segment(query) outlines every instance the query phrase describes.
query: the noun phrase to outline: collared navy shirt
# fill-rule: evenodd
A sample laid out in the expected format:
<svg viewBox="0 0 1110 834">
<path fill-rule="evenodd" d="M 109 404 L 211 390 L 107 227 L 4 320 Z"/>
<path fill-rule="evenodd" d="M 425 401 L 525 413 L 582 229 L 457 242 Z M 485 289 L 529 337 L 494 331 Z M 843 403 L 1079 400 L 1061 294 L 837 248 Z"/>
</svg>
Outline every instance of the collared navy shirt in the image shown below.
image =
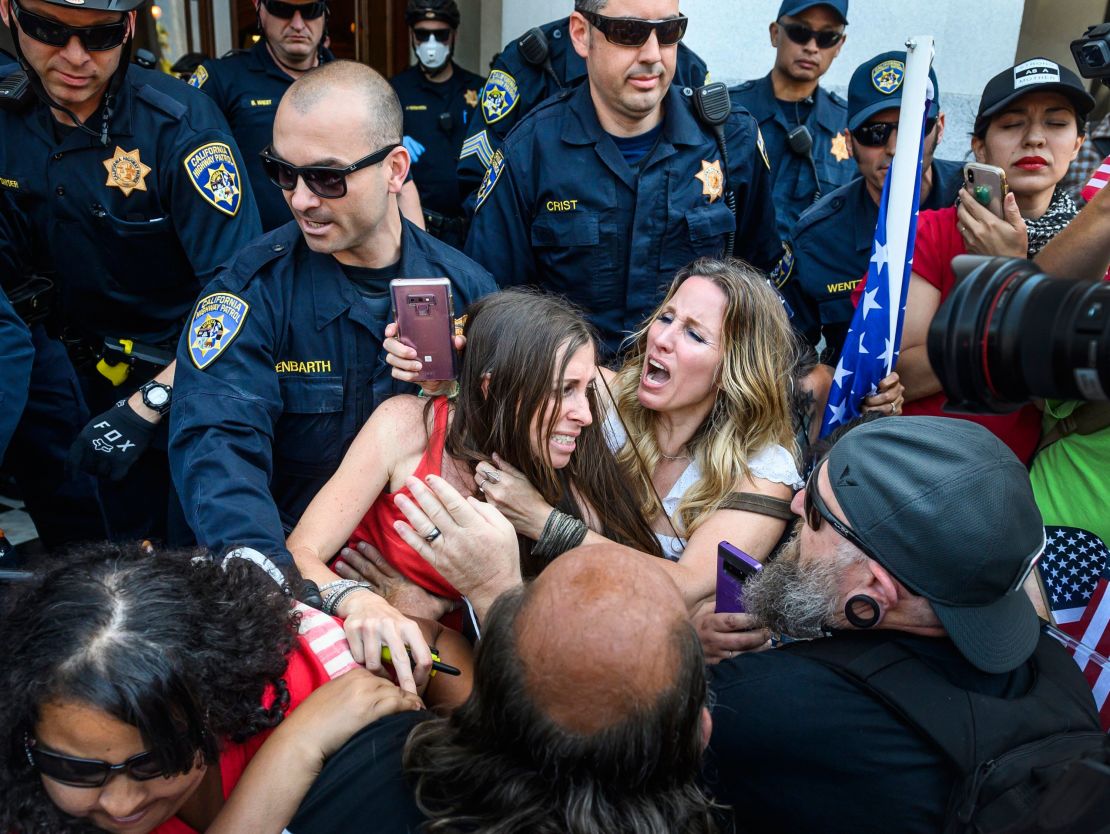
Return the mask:
<svg viewBox="0 0 1110 834">
<path fill-rule="evenodd" d="M 461 196 L 469 211 L 473 209 L 473 193 L 477 190 L 490 163 L 493 153 L 501 147 L 509 131 L 539 103 L 565 89 L 572 88 L 585 80 L 587 72 L 585 61 L 574 50 L 569 34 L 569 16 L 540 26 L 548 41 L 550 62 L 554 76 L 525 60 L 519 49 L 519 38 L 507 44 L 491 65 L 491 76 L 498 71 L 509 76 L 517 92 L 512 104 L 501 115 L 491 115 L 483 102 L 489 91 L 489 80 L 483 90 L 478 111 L 470 126 L 458 163 L 458 182 Z M 704 62 L 681 41 L 678 46 L 673 86 L 697 88 L 707 83 L 709 74 Z"/>
<path fill-rule="evenodd" d="M 260 41 L 249 50 L 234 52 L 220 59 L 200 64 L 188 82 L 211 97 L 226 117 L 237 142 L 245 157 L 248 175 L 255 192 L 263 228 L 268 231 L 289 222 L 291 216 L 280 189 L 270 182 L 263 170 L 259 153 L 272 143 L 274 117 L 281 98 L 295 80 L 275 63 L 264 41 Z M 325 63 L 335 59 L 327 49 L 320 49 L 320 62 Z"/>
<path fill-rule="evenodd" d="M 782 247 L 775 229 L 768 168 L 757 145 L 758 126 L 746 111 L 735 106 L 724 127 L 729 156 L 728 184 L 736 194 L 737 220 L 726 205 L 720 180 L 707 171 L 722 159 L 713 134 L 696 120 L 690 97 L 673 84 L 664 100 L 665 116 L 658 143 L 636 168 L 630 167 L 611 137 L 600 126 L 587 84 L 549 100 L 528 115 L 504 142 L 504 165 L 492 168 L 479 192 L 480 197 L 465 252 L 488 268 L 501 286 L 531 284 L 566 296 L 584 309 L 600 333 L 606 354 L 615 355 L 622 339 L 641 325 L 660 300 L 676 271 L 699 256 L 721 256 L 730 232 L 736 229 L 735 255 L 764 270 L 777 263 Z"/>
<path fill-rule="evenodd" d="M 420 195 L 422 207 L 449 217 L 462 216 L 462 210 L 457 178 L 457 160 L 470 123 L 475 118 L 478 98 L 484 83 L 483 78 L 454 64 L 451 78 L 441 83 L 430 82 L 418 66 L 411 66 L 391 79 L 391 83 L 401 102 L 403 113 L 404 135 L 419 144 L 421 150 L 413 155 L 412 176 Z"/>
<path fill-rule="evenodd" d="M 202 300 L 214 294 L 228 294 L 249 307 L 227 342 L 201 371 L 193 348 L 203 336 L 191 317 L 180 339 L 170 431 L 170 467 L 188 521 L 201 545 L 215 549 L 233 544 L 248 545 L 288 565 L 285 538 L 318 490 L 333 475 L 352 440 L 378 404 L 396 393 L 416 393 L 413 386 L 393 381 L 382 346 L 386 317 L 376 316 L 334 258 L 310 251 L 294 221 L 253 242 L 203 291 Z M 465 256 L 407 222 L 403 222 L 400 276 L 451 278 L 457 313 L 497 287 L 487 272 Z"/>
<path fill-rule="evenodd" d="M 847 126 L 846 103 L 841 97 L 820 87 L 816 89 L 809 115 L 802 122 L 809 130 L 813 140 L 812 154 L 819 181 L 815 182 L 814 169 L 807 157 L 791 152 L 787 137 L 791 127 L 775 97 L 770 74 L 760 79 L 748 81 L 729 90 L 733 101 L 745 107 L 758 121 L 771 163 L 774 201 L 780 237 L 785 240 L 798 217 L 813 204 L 818 187 L 823 196 L 850 181 L 858 173 L 854 161 L 848 156 L 845 141 L 841 135 Z"/>
<path fill-rule="evenodd" d="M 3 371 L 0 375 L 0 459 L 2 461 L 10 439 L 18 424 L 27 400 L 34 354 L 30 331 L 24 323 L 16 314 L 2 288 L 0 288 L 0 354 L 3 364 Z"/>
<path fill-rule="evenodd" d="M 150 345 L 176 342 L 184 316 L 217 268 L 261 232 L 253 194 L 243 175 L 243 159 L 223 117 L 211 100 L 169 75 L 129 65 L 112 110 L 108 146 L 76 128 L 60 129 L 47 107 L 37 102 L 28 113 L 0 112 L 0 187 L 13 209 L 0 225 L 0 276 L 18 275 L 32 268 L 54 272 L 66 326 L 86 336 L 131 338 Z"/>
<path fill-rule="evenodd" d="M 868 270 L 879 209 L 868 193 L 862 176 L 827 195 L 800 217 L 787 244 L 789 248 L 781 267 L 780 286 L 795 314 L 792 324 L 815 347 L 823 334 L 827 345 L 821 357 L 829 363 L 836 363 L 854 312 L 850 295 Z M 921 204 L 920 209 L 936 209 L 953 205 L 962 183 L 962 163 L 936 159 L 932 164 L 933 178 L 931 189 Z"/>
</svg>

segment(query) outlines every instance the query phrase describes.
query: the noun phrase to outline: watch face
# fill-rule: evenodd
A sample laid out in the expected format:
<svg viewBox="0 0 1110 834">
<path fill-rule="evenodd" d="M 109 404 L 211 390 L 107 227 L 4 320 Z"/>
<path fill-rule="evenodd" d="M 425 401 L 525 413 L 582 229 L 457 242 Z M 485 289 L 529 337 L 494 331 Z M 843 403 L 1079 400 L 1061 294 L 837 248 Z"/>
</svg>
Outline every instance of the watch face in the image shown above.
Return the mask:
<svg viewBox="0 0 1110 834">
<path fill-rule="evenodd" d="M 160 386 L 153 386 L 145 392 L 146 398 L 151 407 L 159 407 L 166 404 L 169 399 L 169 395 L 166 389 Z"/>
</svg>

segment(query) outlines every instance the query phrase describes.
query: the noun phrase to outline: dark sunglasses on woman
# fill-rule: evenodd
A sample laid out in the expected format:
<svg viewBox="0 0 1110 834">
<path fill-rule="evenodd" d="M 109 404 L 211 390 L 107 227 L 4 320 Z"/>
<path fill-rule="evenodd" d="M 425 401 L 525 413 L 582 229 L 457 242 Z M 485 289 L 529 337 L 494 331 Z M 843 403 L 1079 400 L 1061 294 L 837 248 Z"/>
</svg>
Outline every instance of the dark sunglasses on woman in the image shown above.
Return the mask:
<svg viewBox="0 0 1110 834">
<path fill-rule="evenodd" d="M 86 27 L 72 27 L 53 19 L 35 14 L 22 8 L 13 0 L 10 8 L 19 29 L 32 39 L 54 47 L 65 47 L 74 35 L 78 38 L 86 51 L 106 51 L 120 46 L 125 40 L 129 28 L 126 14 L 117 22 Z"/>
<path fill-rule="evenodd" d="M 853 139 L 861 145 L 867 147 L 878 147 L 885 146 L 893 133 L 898 127 L 898 122 L 877 122 L 861 125 L 851 131 Z M 931 134 L 937 122 L 937 118 L 927 118 L 925 122 L 925 135 Z"/>
<path fill-rule="evenodd" d="M 660 47 L 677 44 L 683 37 L 689 20 L 685 15 L 660 20 L 622 17 L 608 17 L 593 12 L 581 11 L 579 13 L 593 26 L 599 30 L 609 42 L 623 46 L 639 47 L 645 44 L 654 30 Z"/>
<path fill-rule="evenodd" d="M 319 197 L 327 199 L 337 199 L 345 196 L 347 192 L 346 177 L 354 172 L 381 162 L 395 149 L 402 146 L 399 144 L 390 144 L 355 162 L 348 166 L 340 168 L 323 166 L 294 166 L 273 154 L 272 146 L 260 152 L 264 171 L 269 179 L 280 188 L 287 191 L 292 190 L 296 187 L 298 178 L 302 178 L 309 189 Z"/>
<path fill-rule="evenodd" d="M 816 39 L 816 44 L 819 49 L 828 49 L 838 44 L 844 37 L 844 32 L 831 30 L 814 30 L 803 24 L 780 22 L 778 24 L 790 40 L 799 45 L 807 45 L 811 39 Z"/>
<path fill-rule="evenodd" d="M 314 20 L 325 14 L 327 10 L 327 0 L 316 0 L 312 2 L 301 4 L 288 3 L 281 0 L 263 0 L 263 4 L 267 11 L 275 17 L 288 20 L 293 18 L 295 13 L 300 12 L 302 19 L 307 20 Z"/>
<path fill-rule="evenodd" d="M 53 780 L 69 786 L 86 788 L 101 787 L 115 773 L 123 772 L 136 781 L 146 781 L 165 775 L 150 750 L 139 753 L 118 764 L 111 764 L 105 761 L 75 757 L 41 749 L 34 738 L 25 736 L 25 749 L 28 760 L 32 767 Z"/>
</svg>

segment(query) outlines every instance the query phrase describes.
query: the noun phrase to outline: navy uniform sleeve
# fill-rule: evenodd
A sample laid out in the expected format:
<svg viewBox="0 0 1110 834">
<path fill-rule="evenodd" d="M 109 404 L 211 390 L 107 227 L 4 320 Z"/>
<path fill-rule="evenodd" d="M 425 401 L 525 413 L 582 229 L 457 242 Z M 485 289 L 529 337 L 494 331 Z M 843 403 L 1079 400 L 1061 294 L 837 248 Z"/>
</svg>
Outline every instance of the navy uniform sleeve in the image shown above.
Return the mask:
<svg viewBox="0 0 1110 834">
<path fill-rule="evenodd" d="M 797 238 L 793 237 L 783 242 L 783 254 L 771 277 L 791 311 L 791 326 L 809 345 L 816 346 L 820 339 L 820 324 L 819 311 L 814 299 L 806 293 L 800 279 L 805 260 L 798 247 Z"/>
<path fill-rule="evenodd" d="M 202 91 L 213 99 L 220 111 L 226 114 L 228 106 L 226 85 L 223 80 L 223 74 L 218 61 L 210 61 L 198 66 L 188 80 L 189 85 Z"/>
<path fill-rule="evenodd" d="M 530 225 L 531 211 L 516 182 L 509 160 L 498 150 L 477 194 L 477 205 L 464 250 L 467 255 L 487 269 L 501 288 L 538 283 L 539 277 L 531 246 Z"/>
<path fill-rule="evenodd" d="M 230 545 L 251 546 L 282 564 L 291 564 L 282 523 L 269 488 L 272 472 L 274 430 L 283 408 L 274 365 L 279 336 L 277 319 L 257 279 L 246 291 L 226 292 L 221 278 L 205 288 L 184 329 L 178 348 L 173 407 L 171 411 L 169 451 L 171 472 L 188 521 L 201 546 L 217 549 Z M 206 304 L 222 319 L 224 329 L 220 345 L 215 350 L 206 346 Z M 232 314 L 239 303 L 245 307 L 236 328 L 231 331 Z M 224 293 L 229 299 L 213 298 Z"/>
<path fill-rule="evenodd" d="M 770 166 L 757 123 L 745 109 L 734 110 L 726 125 L 726 141 L 729 152 L 729 184 L 736 196 L 737 229 L 734 254 L 769 274 L 778 263 L 782 254 L 782 244 L 776 229 L 776 219 L 771 187 Z"/>
<path fill-rule="evenodd" d="M 16 314 L 2 289 L 0 289 L 0 366 L 4 367 L 0 378 L 0 461 L 4 456 L 8 443 L 18 424 L 27 400 L 34 352 L 29 331 L 24 323 Z"/>
<path fill-rule="evenodd" d="M 229 260 L 262 232 L 258 211 L 242 156 L 222 114 L 211 105 L 189 114 L 190 125 L 178 137 L 170 157 L 174 162 L 171 171 L 162 173 L 167 179 L 166 193 L 170 195 L 170 211 L 179 241 L 201 285 L 207 284 L 214 276 L 218 267 Z"/>
</svg>

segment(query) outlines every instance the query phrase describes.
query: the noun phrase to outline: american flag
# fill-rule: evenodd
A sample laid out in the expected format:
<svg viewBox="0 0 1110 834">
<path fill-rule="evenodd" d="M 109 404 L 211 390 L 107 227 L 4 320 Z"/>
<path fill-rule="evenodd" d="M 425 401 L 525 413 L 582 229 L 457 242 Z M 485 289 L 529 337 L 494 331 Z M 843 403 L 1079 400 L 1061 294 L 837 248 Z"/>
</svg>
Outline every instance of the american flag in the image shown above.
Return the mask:
<svg viewBox="0 0 1110 834">
<path fill-rule="evenodd" d="M 1090 202 L 1093 198 L 1110 180 L 1110 157 L 1106 157 L 1081 192 L 1081 196 L 1085 202 Z"/>
<path fill-rule="evenodd" d="M 1055 635 L 1072 654 L 1091 687 L 1103 730 L 1110 731 L 1110 612 L 1110 551 L 1096 534 L 1076 528 L 1045 528 L 1048 545 L 1039 567 L 1048 594 L 1051 608 L 1062 635 Z"/>
<path fill-rule="evenodd" d="M 905 253 L 891 253 L 887 245 L 887 224 L 888 204 L 894 168 L 888 171 L 883 190 L 865 288 L 855 312 L 835 371 L 821 430 L 823 436 L 858 416 L 862 399 L 875 392 L 878 382 L 890 373 L 898 357 L 916 233 L 924 140 L 924 119 L 921 138 L 917 146 L 917 171 Z M 888 257 L 892 254 L 899 260 L 893 265 L 897 275 L 892 276 Z M 891 316 L 891 303 L 898 303 L 897 318 Z M 926 100 L 926 115 L 930 103 Z"/>
</svg>

